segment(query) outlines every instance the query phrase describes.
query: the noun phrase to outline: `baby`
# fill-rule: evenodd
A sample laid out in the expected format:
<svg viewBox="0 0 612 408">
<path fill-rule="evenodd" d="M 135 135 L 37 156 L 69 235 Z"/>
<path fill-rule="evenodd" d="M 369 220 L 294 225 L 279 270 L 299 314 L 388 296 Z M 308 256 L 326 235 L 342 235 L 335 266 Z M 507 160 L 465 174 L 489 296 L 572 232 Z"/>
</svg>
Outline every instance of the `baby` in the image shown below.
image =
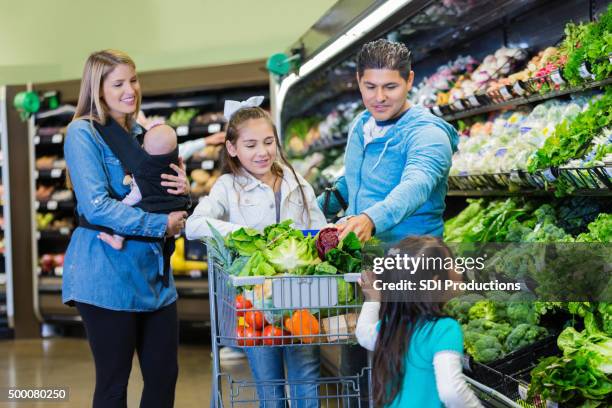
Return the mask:
<svg viewBox="0 0 612 408">
<path fill-rule="evenodd" d="M 154 126 L 145 133 L 143 143 L 144 154 L 148 154 L 155 166 L 148 165 L 146 169 L 140 169 L 143 173 L 134 174 L 130 182 L 131 190 L 121 203 L 131 206 L 137 206 L 143 199 L 142 191 L 149 192 L 144 198 L 150 204 L 157 202 L 164 202 L 163 206 L 156 208 L 148 208 L 143 206 L 145 211 L 154 212 L 168 212 L 172 209 L 183 209 L 185 205 L 185 198 L 181 196 L 175 196 L 166 192 L 158 183 L 160 174 L 168 173 L 167 166 L 178 158 L 177 154 L 177 135 L 173 128 L 167 125 L 159 124 Z M 125 237 L 115 234 L 100 232 L 98 238 L 117 250 L 122 249 Z M 158 174 L 149 175 L 152 170 Z M 141 185 L 142 190 L 137 183 L 137 179 Z"/>
</svg>

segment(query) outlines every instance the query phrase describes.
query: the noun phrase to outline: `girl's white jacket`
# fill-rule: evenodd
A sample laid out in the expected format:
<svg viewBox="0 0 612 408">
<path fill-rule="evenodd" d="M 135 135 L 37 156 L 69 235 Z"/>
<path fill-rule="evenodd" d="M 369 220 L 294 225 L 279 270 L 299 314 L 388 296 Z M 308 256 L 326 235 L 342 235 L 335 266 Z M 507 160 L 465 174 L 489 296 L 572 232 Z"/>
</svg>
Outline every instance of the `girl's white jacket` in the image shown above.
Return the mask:
<svg viewBox="0 0 612 408">
<path fill-rule="evenodd" d="M 199 239 L 212 235 L 208 222 L 224 236 L 244 226 L 261 231 L 267 226 L 276 223 L 276 213 L 274 192 L 271 188 L 245 171 L 242 175 L 236 176 L 229 174 L 222 175 L 216 182 L 208 195 L 201 200 L 191 216 L 187 219 L 185 232 L 187 239 Z M 321 229 L 327 224 L 326 220 L 317 203 L 316 197 L 312 188 L 299 174 L 298 177 L 308 202 L 304 203 L 297 182 L 290 169 L 283 165 L 283 177 L 281 185 L 281 201 L 280 222 L 291 218 L 294 222 L 293 227 L 299 229 Z M 310 214 L 310 224 L 306 215 Z"/>
</svg>

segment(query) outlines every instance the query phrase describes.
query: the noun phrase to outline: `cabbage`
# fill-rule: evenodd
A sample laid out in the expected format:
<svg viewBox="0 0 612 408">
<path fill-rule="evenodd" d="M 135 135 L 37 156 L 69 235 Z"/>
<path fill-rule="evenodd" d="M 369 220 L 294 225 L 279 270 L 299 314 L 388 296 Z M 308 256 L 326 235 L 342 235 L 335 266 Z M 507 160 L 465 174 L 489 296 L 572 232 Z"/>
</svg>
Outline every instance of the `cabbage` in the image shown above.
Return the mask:
<svg viewBox="0 0 612 408">
<path fill-rule="evenodd" d="M 265 249 L 263 252 L 267 260 L 274 268 L 278 272 L 294 272 L 298 269 L 321 262 L 314 246 L 314 238 L 310 238 L 299 240 L 294 236 L 283 240 L 273 249 Z"/>
</svg>

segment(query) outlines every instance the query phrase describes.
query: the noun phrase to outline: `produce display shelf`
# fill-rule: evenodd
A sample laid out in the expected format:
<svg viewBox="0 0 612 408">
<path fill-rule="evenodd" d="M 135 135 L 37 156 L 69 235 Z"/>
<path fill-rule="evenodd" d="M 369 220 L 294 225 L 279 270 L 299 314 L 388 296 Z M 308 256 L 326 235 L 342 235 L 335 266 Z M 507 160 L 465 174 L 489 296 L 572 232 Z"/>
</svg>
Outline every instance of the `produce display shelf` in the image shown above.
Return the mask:
<svg viewBox="0 0 612 408">
<path fill-rule="evenodd" d="M 37 179 L 43 179 L 47 180 L 52 179 L 60 179 L 66 176 L 66 170 L 62 168 L 54 168 L 52 169 L 36 170 L 34 175 L 36 180 Z"/>
<path fill-rule="evenodd" d="M 218 163 L 218 160 L 206 159 L 191 159 L 185 163 L 188 172 L 196 169 L 211 170 L 215 168 L 217 163 Z"/>
<path fill-rule="evenodd" d="M 35 208 L 40 211 L 71 211 L 75 209 L 75 204 L 73 200 L 67 201 L 59 201 L 50 200 L 46 201 L 35 201 Z"/>
<path fill-rule="evenodd" d="M 347 142 L 347 137 L 340 136 L 338 137 L 334 137 L 329 141 L 319 143 L 315 142 L 305 153 L 290 158 L 292 159 L 304 157 L 317 152 L 320 152 L 337 147 L 344 147 Z"/>
<path fill-rule="evenodd" d="M 54 145 L 63 147 L 64 135 L 59 133 L 52 135 L 36 135 L 33 140 L 33 143 L 38 146 L 41 145 L 41 146 Z"/>
<path fill-rule="evenodd" d="M 354 74 L 351 75 L 344 78 L 338 78 L 333 85 L 327 89 L 323 89 L 309 97 L 305 96 L 299 106 L 292 107 L 292 109 L 288 109 L 292 112 L 291 117 L 300 117 L 315 107 L 337 99 L 343 95 L 353 93 L 358 94 L 358 85 L 354 78 Z"/>
<path fill-rule="evenodd" d="M 35 114 L 35 119 L 39 120 L 40 119 L 44 119 L 53 117 L 58 116 L 66 116 L 71 117 L 76 111 L 76 107 L 71 105 L 65 105 L 56 109 L 41 111 Z"/>
<path fill-rule="evenodd" d="M 576 87 L 573 87 L 562 90 L 550 92 L 542 95 L 536 94 L 526 97 L 514 98 L 504 102 L 484 106 L 477 108 L 469 109 L 452 114 L 442 116 L 443 119 L 449 122 L 481 114 L 504 109 L 545 100 L 556 98 L 561 96 L 584 91 L 604 86 L 612 83 L 612 78 L 608 78 L 601 81 L 590 82 Z"/>
<path fill-rule="evenodd" d="M 46 240 L 50 241 L 52 240 L 59 241 L 57 240 L 65 241 L 69 240 L 71 235 L 71 229 L 66 227 L 58 230 L 45 230 L 37 231 L 37 240 Z"/>
<path fill-rule="evenodd" d="M 516 191 L 502 190 L 450 190 L 447 192 L 447 196 L 461 197 L 499 197 L 522 196 L 548 196 L 554 194 L 554 190 L 544 190 L 531 189 L 527 190 L 520 190 Z M 573 196 L 607 197 L 612 197 L 612 190 L 603 190 L 605 189 L 598 190 L 583 189 L 579 190 L 576 190 L 569 194 Z"/>
</svg>

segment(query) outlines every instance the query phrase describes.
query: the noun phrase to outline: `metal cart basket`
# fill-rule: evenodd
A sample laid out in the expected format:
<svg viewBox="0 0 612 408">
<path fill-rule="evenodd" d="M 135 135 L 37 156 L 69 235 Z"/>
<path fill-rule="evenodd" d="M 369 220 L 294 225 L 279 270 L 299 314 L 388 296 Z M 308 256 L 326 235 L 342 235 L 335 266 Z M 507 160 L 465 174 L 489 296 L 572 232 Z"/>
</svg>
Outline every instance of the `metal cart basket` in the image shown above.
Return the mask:
<svg viewBox="0 0 612 408">
<path fill-rule="evenodd" d="M 250 348 L 273 347 L 310 347 L 320 345 L 339 345 L 356 344 L 355 329 L 362 301 L 357 282 L 361 274 L 310 275 L 306 276 L 286 275 L 243 277 L 232 275 L 208 247 L 208 266 L 213 364 L 213 392 L 211 406 L 220 407 L 228 404 L 232 407 L 289 406 L 361 407 L 364 396 L 372 395 L 364 388 L 364 382 L 370 388 L 370 370 L 366 368 L 361 372 L 349 377 L 323 377 L 307 382 L 311 389 L 317 389 L 316 395 L 299 395 L 297 386 L 306 384 L 306 380 L 281 379 L 272 381 L 240 380 L 221 372 L 219 357 L 219 347 L 226 346 Z M 264 325 L 272 326 L 273 330 L 262 330 Z M 264 399 L 256 392 L 264 390 Z"/>
</svg>

